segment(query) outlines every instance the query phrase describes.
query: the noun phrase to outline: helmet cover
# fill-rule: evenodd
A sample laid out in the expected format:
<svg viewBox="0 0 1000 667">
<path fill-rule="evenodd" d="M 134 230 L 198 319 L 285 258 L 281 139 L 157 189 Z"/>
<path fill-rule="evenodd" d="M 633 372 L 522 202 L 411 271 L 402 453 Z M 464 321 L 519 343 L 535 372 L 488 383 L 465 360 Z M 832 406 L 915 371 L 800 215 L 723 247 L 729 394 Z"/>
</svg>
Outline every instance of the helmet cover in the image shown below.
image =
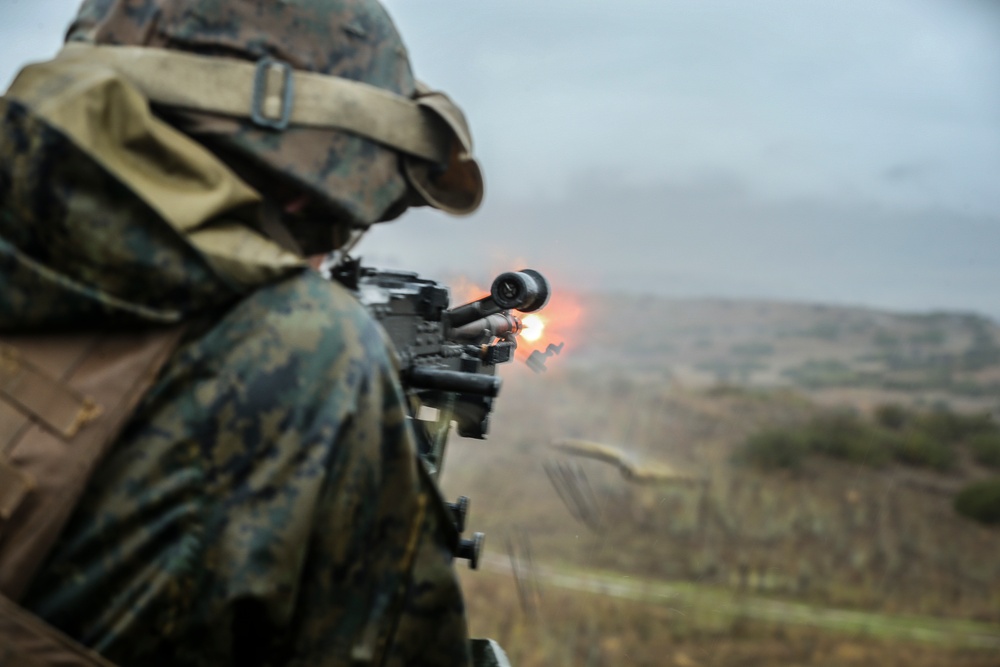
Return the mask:
<svg viewBox="0 0 1000 667">
<path fill-rule="evenodd" d="M 292 68 L 364 82 L 409 98 L 417 91 L 407 52 L 389 15 L 376 0 L 98 0 L 85 0 L 67 35 L 67 42 L 155 47 L 257 61 L 267 56 L 290 64 Z M 339 222 L 357 228 L 397 216 L 412 199 L 397 151 L 345 131 L 291 126 L 279 132 L 257 126 L 250 120 L 190 111 L 160 109 L 171 122 L 193 137 L 226 156 L 229 163 L 245 161 L 247 167 L 275 175 L 299 191 L 307 193 L 331 220 L 313 232 L 329 235 L 329 222 Z"/>
</svg>

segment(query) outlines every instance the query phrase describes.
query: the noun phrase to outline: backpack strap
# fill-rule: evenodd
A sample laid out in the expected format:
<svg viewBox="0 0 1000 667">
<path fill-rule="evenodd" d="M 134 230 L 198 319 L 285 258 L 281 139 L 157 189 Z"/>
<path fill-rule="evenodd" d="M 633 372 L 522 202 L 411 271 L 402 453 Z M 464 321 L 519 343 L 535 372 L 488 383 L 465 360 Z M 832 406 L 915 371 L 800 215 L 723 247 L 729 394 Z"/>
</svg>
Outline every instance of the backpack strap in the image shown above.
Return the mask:
<svg viewBox="0 0 1000 667">
<path fill-rule="evenodd" d="M 0 335 L 0 593 L 17 603 L 39 566 L 43 563 L 77 503 L 92 474 L 181 340 L 184 328 L 179 326 L 170 329 L 134 332 L 57 335 Z"/>
<path fill-rule="evenodd" d="M 0 337 L 0 667 L 110 667 L 114 665 L 16 604 L 53 546 L 94 471 L 181 340 L 186 326 L 180 325 L 170 329 L 140 332 Z"/>
<path fill-rule="evenodd" d="M 83 646 L 42 620 L 0 594 L 0 667 L 116 667 L 112 664 L 94 651 Z"/>
</svg>

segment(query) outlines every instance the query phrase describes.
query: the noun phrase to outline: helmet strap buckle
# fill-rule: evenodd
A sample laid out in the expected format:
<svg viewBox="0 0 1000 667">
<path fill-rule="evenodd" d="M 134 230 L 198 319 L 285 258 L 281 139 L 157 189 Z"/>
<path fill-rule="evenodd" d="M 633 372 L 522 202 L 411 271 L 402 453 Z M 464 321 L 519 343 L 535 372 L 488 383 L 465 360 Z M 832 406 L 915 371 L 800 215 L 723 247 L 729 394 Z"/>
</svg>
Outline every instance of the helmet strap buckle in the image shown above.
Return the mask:
<svg viewBox="0 0 1000 667">
<path fill-rule="evenodd" d="M 289 126 L 292 114 L 294 88 L 293 69 L 289 63 L 266 56 L 257 61 L 254 76 L 250 115 L 251 120 L 260 127 L 277 130 L 284 130 Z"/>
</svg>

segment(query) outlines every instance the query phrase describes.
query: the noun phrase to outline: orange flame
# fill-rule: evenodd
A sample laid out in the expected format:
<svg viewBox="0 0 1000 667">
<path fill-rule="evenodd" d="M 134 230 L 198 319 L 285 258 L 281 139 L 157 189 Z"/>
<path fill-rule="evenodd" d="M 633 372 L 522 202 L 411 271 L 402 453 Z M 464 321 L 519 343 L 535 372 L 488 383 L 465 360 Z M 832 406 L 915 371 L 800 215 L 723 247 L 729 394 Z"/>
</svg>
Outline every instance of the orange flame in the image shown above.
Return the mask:
<svg viewBox="0 0 1000 667">
<path fill-rule="evenodd" d="M 568 348 L 572 348 L 576 327 L 583 311 L 573 295 L 555 291 L 546 307 L 537 312 L 524 315 L 522 321 L 526 327 L 519 337 L 519 343 L 516 356 L 523 361 L 535 350 L 545 352 L 549 344 L 565 343 Z"/>
<path fill-rule="evenodd" d="M 521 318 L 523 328 L 520 334 L 520 338 L 525 341 L 534 342 L 539 340 L 544 333 L 545 323 L 544 319 L 539 314 L 531 313 Z"/>
<path fill-rule="evenodd" d="M 522 322 L 524 328 L 518 337 L 517 358 L 524 362 L 534 350 L 545 352 L 549 344 L 566 343 L 567 348 L 573 348 L 574 334 L 582 313 L 582 308 L 574 296 L 555 288 L 547 306 L 539 311 L 525 314 L 515 312 Z M 452 306 L 467 303 L 489 295 L 489 290 L 481 287 L 471 280 L 460 276 L 450 287 Z"/>
</svg>

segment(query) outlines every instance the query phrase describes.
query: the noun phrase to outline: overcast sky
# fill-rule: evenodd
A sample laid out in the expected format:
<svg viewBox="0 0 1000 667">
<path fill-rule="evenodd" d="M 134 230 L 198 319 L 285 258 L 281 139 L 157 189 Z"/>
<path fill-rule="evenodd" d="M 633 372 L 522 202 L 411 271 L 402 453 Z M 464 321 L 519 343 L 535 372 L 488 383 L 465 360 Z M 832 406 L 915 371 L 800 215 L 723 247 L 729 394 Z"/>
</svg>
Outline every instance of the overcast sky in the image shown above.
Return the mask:
<svg viewBox="0 0 1000 667">
<path fill-rule="evenodd" d="M 420 212 L 376 231 L 360 247 L 367 259 L 429 273 L 460 271 L 471 275 L 528 264 L 551 273 L 558 283 L 683 295 L 755 296 L 874 305 L 902 309 L 963 308 L 1000 316 L 1000 4 L 991 0 L 605 0 L 391 0 L 387 3 L 408 45 L 417 75 L 452 94 L 467 111 L 487 178 L 487 200 L 478 214 L 460 221 Z M 52 55 L 77 4 L 74 0 L 0 0 L 0 82 L 8 80 L 23 62 Z"/>
</svg>

